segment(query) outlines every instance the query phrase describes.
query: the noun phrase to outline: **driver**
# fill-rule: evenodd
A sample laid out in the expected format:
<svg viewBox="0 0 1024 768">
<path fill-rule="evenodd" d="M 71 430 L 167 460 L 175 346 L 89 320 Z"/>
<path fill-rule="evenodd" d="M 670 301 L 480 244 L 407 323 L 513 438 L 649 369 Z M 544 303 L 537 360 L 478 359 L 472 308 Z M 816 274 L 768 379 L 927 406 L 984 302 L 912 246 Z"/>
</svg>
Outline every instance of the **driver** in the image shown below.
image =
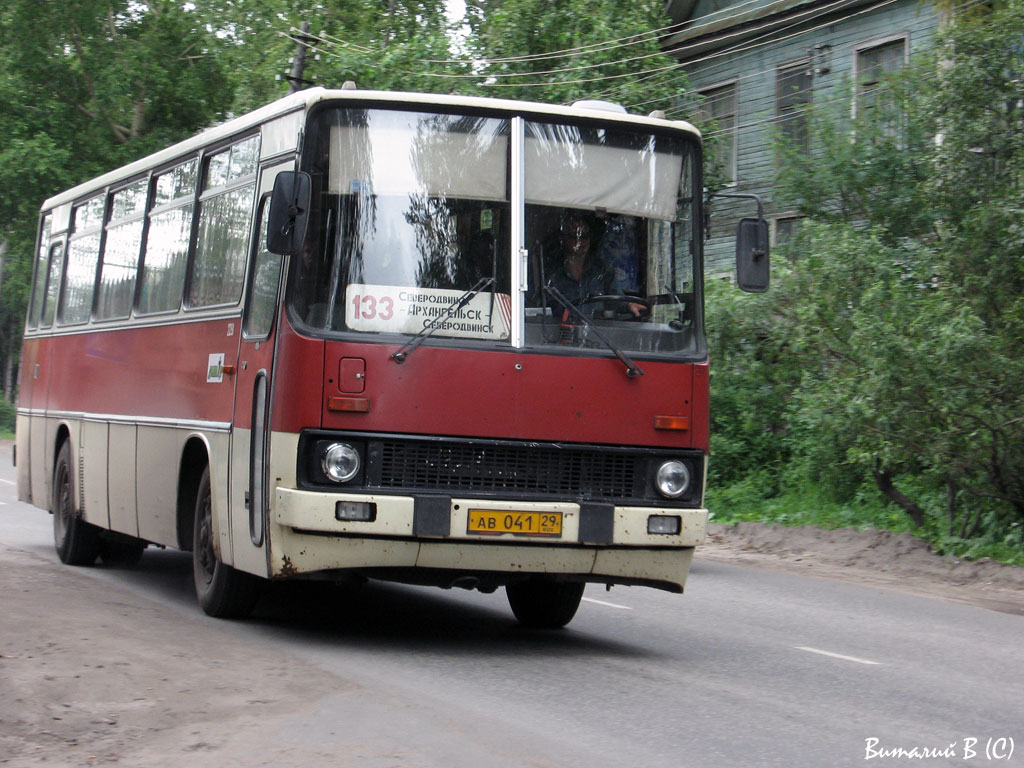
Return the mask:
<svg viewBox="0 0 1024 768">
<path fill-rule="evenodd" d="M 615 279 L 614 273 L 593 250 L 590 223 L 585 216 L 577 212 L 569 211 L 562 216 L 559 233 L 559 247 L 563 260 L 561 266 L 556 269 L 549 283 L 585 314 L 593 315 L 605 302 L 585 301 L 591 297 L 623 294 L 622 286 Z M 628 304 L 629 313 L 638 318 L 648 310 L 644 305 L 632 302 Z"/>
</svg>

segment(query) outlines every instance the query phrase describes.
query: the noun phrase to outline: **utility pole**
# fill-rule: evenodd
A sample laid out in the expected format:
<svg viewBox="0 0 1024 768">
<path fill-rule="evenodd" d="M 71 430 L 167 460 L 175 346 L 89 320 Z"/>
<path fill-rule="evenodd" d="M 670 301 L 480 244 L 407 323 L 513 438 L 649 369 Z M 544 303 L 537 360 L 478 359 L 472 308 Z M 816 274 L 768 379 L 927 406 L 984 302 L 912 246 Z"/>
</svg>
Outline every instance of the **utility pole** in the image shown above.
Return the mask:
<svg viewBox="0 0 1024 768">
<path fill-rule="evenodd" d="M 300 27 L 300 33 L 292 39 L 296 39 L 297 47 L 296 54 L 292 62 L 292 68 L 290 74 L 285 77 L 289 82 L 289 95 L 294 93 L 312 84 L 311 82 L 303 79 L 305 60 L 309 39 L 309 21 L 302 21 Z"/>
</svg>

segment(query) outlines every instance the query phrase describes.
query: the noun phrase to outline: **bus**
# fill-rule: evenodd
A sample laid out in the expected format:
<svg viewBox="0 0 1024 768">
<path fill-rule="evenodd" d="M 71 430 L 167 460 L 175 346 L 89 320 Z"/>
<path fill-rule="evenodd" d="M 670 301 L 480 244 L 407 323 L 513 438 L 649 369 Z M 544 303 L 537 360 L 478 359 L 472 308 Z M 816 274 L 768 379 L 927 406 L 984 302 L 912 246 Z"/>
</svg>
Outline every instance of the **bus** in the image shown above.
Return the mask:
<svg viewBox="0 0 1024 768">
<path fill-rule="evenodd" d="M 380 580 L 491 592 L 503 587 L 515 618 L 526 626 L 558 628 L 574 618 L 586 584 L 641 585 L 682 593 L 695 549 L 705 538 L 709 384 L 702 301 L 703 200 L 700 133 L 690 125 L 601 103 L 555 106 L 507 100 L 343 89 L 304 90 L 49 198 L 42 207 L 21 361 L 15 457 L 19 499 L 52 512 L 56 552 L 65 564 L 136 563 L 148 545 L 191 551 L 197 601 L 213 617 L 244 617 L 252 611 L 267 579 Z M 766 226 L 761 218 L 742 223 L 736 252 L 740 288 L 760 291 L 767 276 Z"/>
</svg>

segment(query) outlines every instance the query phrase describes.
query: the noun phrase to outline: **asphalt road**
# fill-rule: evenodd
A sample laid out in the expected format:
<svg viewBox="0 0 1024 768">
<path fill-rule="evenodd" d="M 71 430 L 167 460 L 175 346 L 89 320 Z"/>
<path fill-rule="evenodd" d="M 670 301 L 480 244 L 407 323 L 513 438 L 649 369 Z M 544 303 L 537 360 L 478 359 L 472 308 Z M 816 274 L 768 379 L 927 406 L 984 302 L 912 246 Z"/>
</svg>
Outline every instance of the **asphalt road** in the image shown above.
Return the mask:
<svg viewBox="0 0 1024 768">
<path fill-rule="evenodd" d="M 135 570 L 62 567 L 53 552 L 49 514 L 16 502 L 9 454 L 0 456 L 0 555 L 0 569 L 17 557 L 57 585 L 76 583 L 76 599 L 102 618 L 113 604 L 147 616 L 147 630 L 165 638 L 160 644 L 139 640 L 132 653 L 168 655 L 167 643 L 177 635 L 203 637 L 213 653 L 235 650 L 222 673 L 240 681 L 273 660 L 284 684 L 310 693 L 287 706 L 249 720 L 226 722 L 233 738 L 205 746 L 204 765 L 331 765 L 444 767 L 518 766 L 686 768 L 727 766 L 1024 765 L 1024 617 L 838 581 L 697 560 L 683 597 L 637 588 L 588 588 L 580 613 L 566 631 L 527 631 L 516 626 L 501 591 L 492 595 L 381 584 L 363 587 L 277 586 L 266 595 L 252 620 L 221 622 L 204 616 L 194 602 L 187 554 L 149 549 Z M 68 628 L 46 610 L 16 609 L 24 615 L 13 617 L 0 593 L 0 622 L 51 623 L 43 629 L 58 636 Z M 126 739 L 121 747 L 124 765 L 184 764 Z M 131 619 L 121 618 L 124 642 L 132 642 Z M 23 752 L 11 764 L 36 765 Z M 0 702 L 4 696 L 4 665 L 0 658 Z"/>
</svg>

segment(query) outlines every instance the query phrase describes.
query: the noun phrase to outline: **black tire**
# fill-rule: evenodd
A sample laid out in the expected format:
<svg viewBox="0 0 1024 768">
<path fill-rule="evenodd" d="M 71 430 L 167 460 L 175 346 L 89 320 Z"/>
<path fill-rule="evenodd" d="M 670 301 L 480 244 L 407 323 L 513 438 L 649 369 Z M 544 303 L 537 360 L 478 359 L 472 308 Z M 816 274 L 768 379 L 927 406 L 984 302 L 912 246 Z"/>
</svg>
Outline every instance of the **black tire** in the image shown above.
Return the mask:
<svg viewBox="0 0 1024 768">
<path fill-rule="evenodd" d="M 99 548 L 99 557 L 105 565 L 120 567 L 132 567 L 138 564 L 147 546 L 145 541 L 133 537 L 108 534 L 106 537 L 101 537 Z"/>
<path fill-rule="evenodd" d="M 244 618 L 250 614 L 258 599 L 260 590 L 259 580 L 250 574 L 239 571 L 221 562 L 218 556 L 213 537 L 210 481 L 209 469 L 207 466 L 200 481 L 197 493 L 193 539 L 193 571 L 196 594 L 199 604 L 208 615 L 220 618 Z"/>
<path fill-rule="evenodd" d="M 75 504 L 70 444 L 65 440 L 60 450 L 55 466 L 52 486 L 51 509 L 53 516 L 54 540 L 57 553 L 61 561 L 66 564 L 80 566 L 90 565 L 96 560 L 100 545 L 100 530 L 83 520 Z"/>
<path fill-rule="evenodd" d="M 517 620 L 526 627 L 544 629 L 555 629 L 563 627 L 570 622 L 576 613 L 581 601 L 585 586 L 584 582 L 562 582 L 549 578 L 538 577 L 506 586 L 506 594 L 511 608 Z"/>
</svg>

